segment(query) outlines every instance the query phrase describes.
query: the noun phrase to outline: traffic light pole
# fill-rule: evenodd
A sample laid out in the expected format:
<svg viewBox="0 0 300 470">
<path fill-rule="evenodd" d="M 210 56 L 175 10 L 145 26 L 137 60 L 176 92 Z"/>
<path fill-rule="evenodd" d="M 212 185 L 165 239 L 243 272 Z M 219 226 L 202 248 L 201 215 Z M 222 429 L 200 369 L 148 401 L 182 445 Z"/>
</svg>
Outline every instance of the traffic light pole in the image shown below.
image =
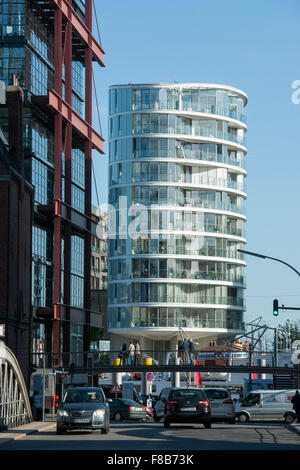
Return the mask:
<svg viewBox="0 0 300 470">
<path fill-rule="evenodd" d="M 281 263 L 287 266 L 300 276 L 300 272 L 292 266 L 284 261 L 279 259 L 262 254 L 257 253 L 244 250 L 240 249 L 237 249 L 238 252 L 246 254 L 264 259 L 270 259 Z M 278 315 L 278 311 L 279 309 L 284 310 L 300 310 L 300 308 L 294 307 L 287 307 L 281 306 L 283 307 L 276 306 L 276 313 L 274 313 L 274 303 L 276 300 L 278 304 L 278 300 L 276 299 L 273 303 L 273 313 L 276 317 Z"/>
<path fill-rule="evenodd" d="M 294 267 L 282 260 L 264 255 L 240 249 L 237 249 L 237 251 L 242 253 L 254 256 L 265 259 L 270 259 L 281 263 L 289 267 L 290 268 L 300 276 L 300 272 L 295 269 Z"/>
<path fill-rule="evenodd" d="M 278 307 L 278 309 L 285 310 L 300 310 L 300 307 L 290 307 L 280 306 L 282 307 Z"/>
</svg>

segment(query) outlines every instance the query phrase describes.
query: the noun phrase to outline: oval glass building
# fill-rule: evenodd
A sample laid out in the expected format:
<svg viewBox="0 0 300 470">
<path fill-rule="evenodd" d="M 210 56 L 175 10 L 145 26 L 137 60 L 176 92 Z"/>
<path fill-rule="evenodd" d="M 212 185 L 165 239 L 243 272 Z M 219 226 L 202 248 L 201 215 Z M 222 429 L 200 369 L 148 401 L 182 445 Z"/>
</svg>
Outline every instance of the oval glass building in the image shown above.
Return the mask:
<svg viewBox="0 0 300 470">
<path fill-rule="evenodd" d="M 245 287 L 243 255 L 238 252 L 246 242 L 244 231 L 245 214 L 244 203 L 246 197 L 244 181 L 246 174 L 244 163 L 246 153 L 245 138 L 247 127 L 244 112 L 248 96 L 240 90 L 229 86 L 195 83 L 175 84 L 137 84 L 110 86 L 109 147 L 109 251 L 108 330 L 111 334 L 113 349 L 118 350 L 121 343 L 139 339 L 143 350 L 170 351 L 177 348 L 181 328 L 202 347 L 207 346 L 211 340 L 230 340 L 244 331 L 243 314 L 245 309 L 243 295 Z"/>
</svg>

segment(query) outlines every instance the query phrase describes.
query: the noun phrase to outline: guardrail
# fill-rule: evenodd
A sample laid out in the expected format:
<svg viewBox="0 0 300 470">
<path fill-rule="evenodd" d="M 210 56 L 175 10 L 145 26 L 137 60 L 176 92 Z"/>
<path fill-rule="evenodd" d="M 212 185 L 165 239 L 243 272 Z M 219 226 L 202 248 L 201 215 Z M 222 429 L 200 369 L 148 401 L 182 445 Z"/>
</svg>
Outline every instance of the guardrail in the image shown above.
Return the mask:
<svg viewBox="0 0 300 470">
<path fill-rule="evenodd" d="M 51 353 L 36 352 L 32 354 L 31 362 L 34 367 L 43 367 L 57 369 L 69 370 L 72 363 L 75 367 L 77 372 L 79 371 L 96 369 L 101 370 L 108 370 L 108 367 L 111 371 L 121 368 L 128 371 L 142 370 L 143 367 L 151 367 L 157 370 L 166 370 L 169 366 L 178 370 L 188 367 L 192 370 L 199 368 L 206 370 L 217 370 L 225 372 L 225 368 L 231 371 L 237 370 L 239 368 L 244 371 L 250 372 L 255 370 L 264 373 L 272 373 L 270 370 L 276 369 L 277 373 L 291 373 L 294 367 L 291 360 L 292 352 L 278 352 L 276 358 L 273 352 L 253 351 L 234 349 L 231 350 L 227 347 L 215 346 L 209 351 L 200 351 L 196 349 L 192 356 L 180 350 L 163 351 L 159 350 L 142 350 L 139 357 L 132 355 L 124 354 L 119 350 L 102 351 L 96 350 L 85 352 Z M 195 366 L 195 358 L 200 362 Z M 262 360 L 266 365 L 262 365 Z"/>
</svg>

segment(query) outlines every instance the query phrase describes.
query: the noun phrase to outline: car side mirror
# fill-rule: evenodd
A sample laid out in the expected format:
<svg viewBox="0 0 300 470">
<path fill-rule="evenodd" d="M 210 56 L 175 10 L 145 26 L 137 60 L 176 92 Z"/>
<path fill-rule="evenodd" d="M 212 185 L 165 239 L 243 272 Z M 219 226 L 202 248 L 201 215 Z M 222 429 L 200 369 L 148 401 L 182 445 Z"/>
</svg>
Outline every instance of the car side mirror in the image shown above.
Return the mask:
<svg viewBox="0 0 300 470">
<path fill-rule="evenodd" d="M 106 402 L 111 403 L 112 403 L 113 400 L 111 398 L 107 398 L 106 401 Z"/>
</svg>

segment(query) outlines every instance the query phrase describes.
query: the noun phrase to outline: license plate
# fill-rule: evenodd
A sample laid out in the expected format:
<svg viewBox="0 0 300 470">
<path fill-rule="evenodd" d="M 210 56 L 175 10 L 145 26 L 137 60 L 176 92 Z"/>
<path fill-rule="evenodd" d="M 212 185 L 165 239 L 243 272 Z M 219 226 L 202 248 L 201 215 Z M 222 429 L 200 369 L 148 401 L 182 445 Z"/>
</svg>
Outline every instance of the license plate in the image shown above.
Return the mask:
<svg viewBox="0 0 300 470">
<path fill-rule="evenodd" d="M 218 407 L 219 405 L 220 404 L 212 403 L 211 402 L 211 407 Z"/>
<path fill-rule="evenodd" d="M 196 407 L 184 407 L 179 410 L 183 411 L 196 411 Z"/>
<path fill-rule="evenodd" d="M 77 419 L 73 419 L 72 422 L 77 423 L 89 423 L 90 421 L 90 419 L 88 418 L 75 418 Z"/>
</svg>

